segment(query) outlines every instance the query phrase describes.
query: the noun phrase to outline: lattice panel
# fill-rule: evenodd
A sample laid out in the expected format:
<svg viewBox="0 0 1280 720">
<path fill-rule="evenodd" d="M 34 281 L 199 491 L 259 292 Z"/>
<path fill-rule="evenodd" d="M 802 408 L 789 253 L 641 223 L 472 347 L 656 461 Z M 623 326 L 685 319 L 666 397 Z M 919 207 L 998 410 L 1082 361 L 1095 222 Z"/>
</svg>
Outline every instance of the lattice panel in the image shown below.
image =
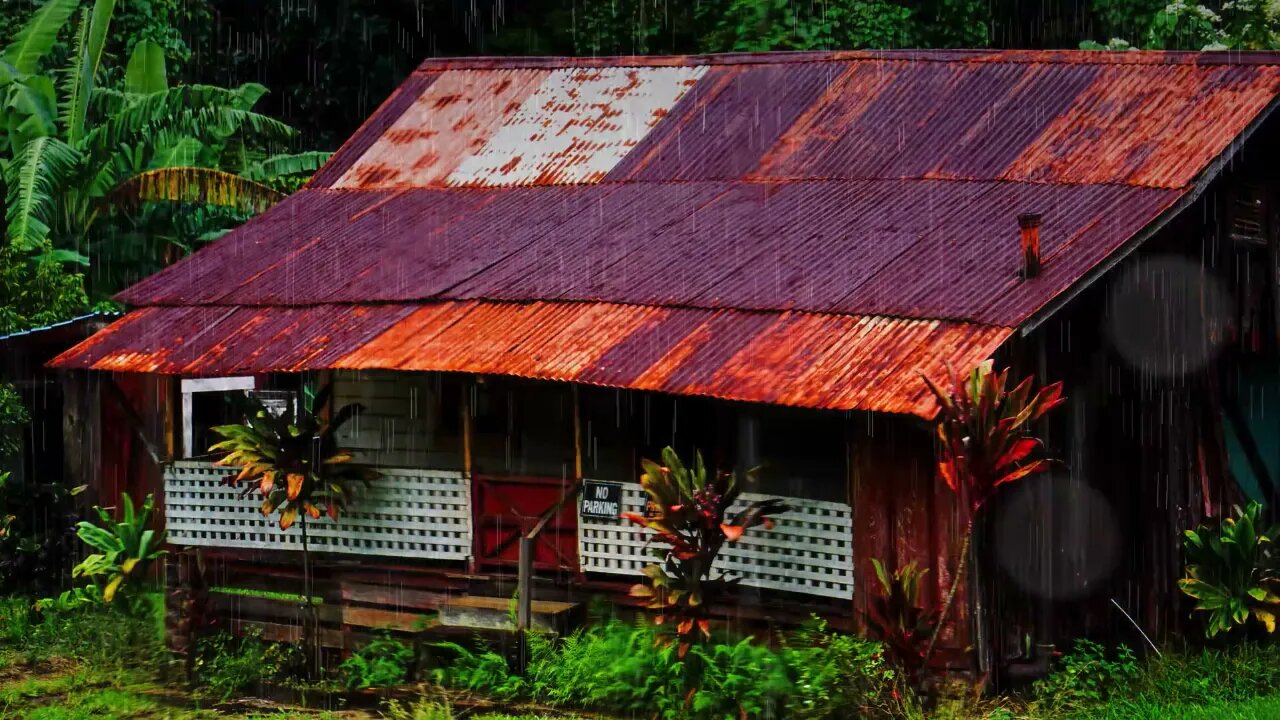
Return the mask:
<svg viewBox="0 0 1280 720">
<path fill-rule="evenodd" d="M 460 472 L 387 468 L 335 523 L 326 518 L 308 523 L 308 548 L 315 551 L 466 561 L 472 553 L 470 483 Z M 170 542 L 177 545 L 301 550 L 301 533 L 297 527 L 282 532 L 275 523 L 261 516 L 256 492 L 246 497 L 219 482 L 229 471 L 201 462 L 177 462 L 165 472 L 165 512 Z"/>
<path fill-rule="evenodd" d="M 741 577 L 743 585 L 843 599 L 853 597 L 852 508 L 846 504 L 797 498 L 783 498 L 793 509 L 779 516 L 774 529 L 752 528 L 739 541 L 726 545 L 716 563 L 716 569 Z M 607 520 L 579 517 L 579 545 L 581 568 L 588 572 L 638 576 L 642 568 L 654 560 L 646 541 L 651 533 L 622 520 Z M 637 484 L 623 486 L 622 503 L 624 512 L 643 512 L 645 497 Z M 767 497 L 744 492 L 730 512 L 735 512 L 751 502 Z"/>
</svg>

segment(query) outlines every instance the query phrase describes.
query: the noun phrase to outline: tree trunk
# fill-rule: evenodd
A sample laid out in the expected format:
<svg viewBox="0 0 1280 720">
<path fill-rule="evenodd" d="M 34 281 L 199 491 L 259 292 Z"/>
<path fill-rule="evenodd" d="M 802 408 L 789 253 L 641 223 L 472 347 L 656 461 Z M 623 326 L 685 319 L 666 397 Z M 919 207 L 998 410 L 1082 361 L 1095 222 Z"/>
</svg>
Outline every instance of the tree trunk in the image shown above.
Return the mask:
<svg viewBox="0 0 1280 720">
<path fill-rule="evenodd" d="M 958 563 L 940 613 L 938 621 L 927 648 L 923 661 L 926 667 L 934 651 L 938 639 L 944 627 L 967 564 L 974 525 L 974 519 L 971 515 L 966 526 Z"/>
<path fill-rule="evenodd" d="M 309 551 L 307 528 L 307 515 L 302 512 L 301 519 L 302 551 L 304 575 L 303 582 L 304 627 L 303 632 L 304 651 L 308 658 L 308 672 L 311 678 L 319 678 L 320 666 L 320 653 L 317 610 L 312 602 L 313 582 Z"/>
</svg>

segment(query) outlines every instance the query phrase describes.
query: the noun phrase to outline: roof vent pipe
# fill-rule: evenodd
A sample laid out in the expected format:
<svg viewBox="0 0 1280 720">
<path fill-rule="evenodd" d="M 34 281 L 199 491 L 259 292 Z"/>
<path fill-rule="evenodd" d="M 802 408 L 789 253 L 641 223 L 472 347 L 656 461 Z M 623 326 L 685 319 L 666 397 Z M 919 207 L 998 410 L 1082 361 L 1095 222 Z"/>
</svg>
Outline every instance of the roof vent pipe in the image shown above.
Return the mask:
<svg viewBox="0 0 1280 720">
<path fill-rule="evenodd" d="M 1040 249 L 1040 237 L 1039 233 L 1041 218 L 1040 213 L 1026 213 L 1018 215 L 1018 222 L 1021 230 L 1020 243 L 1022 258 L 1022 267 L 1021 274 L 1023 278 L 1028 279 L 1039 275 L 1042 267 Z"/>
</svg>

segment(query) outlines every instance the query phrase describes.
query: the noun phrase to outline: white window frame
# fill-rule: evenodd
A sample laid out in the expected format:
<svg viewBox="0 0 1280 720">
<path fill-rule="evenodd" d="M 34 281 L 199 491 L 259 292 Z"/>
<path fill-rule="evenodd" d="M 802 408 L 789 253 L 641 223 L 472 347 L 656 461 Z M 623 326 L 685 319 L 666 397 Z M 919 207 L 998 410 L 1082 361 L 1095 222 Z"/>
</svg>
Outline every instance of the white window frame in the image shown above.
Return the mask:
<svg viewBox="0 0 1280 720">
<path fill-rule="evenodd" d="M 182 427 L 183 433 L 182 458 L 193 458 L 194 431 L 193 426 L 193 394 L 199 392 L 253 391 L 256 387 L 256 378 L 252 376 L 233 376 L 213 378 L 182 378 L 180 385 L 182 400 Z"/>
</svg>

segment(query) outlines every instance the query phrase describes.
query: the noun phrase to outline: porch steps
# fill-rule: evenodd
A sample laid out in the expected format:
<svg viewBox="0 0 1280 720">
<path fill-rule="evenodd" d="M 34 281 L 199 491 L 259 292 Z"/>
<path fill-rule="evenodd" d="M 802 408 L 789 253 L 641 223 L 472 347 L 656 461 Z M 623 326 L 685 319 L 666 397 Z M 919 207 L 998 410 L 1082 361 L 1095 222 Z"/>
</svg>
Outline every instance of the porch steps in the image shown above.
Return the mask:
<svg viewBox="0 0 1280 720">
<path fill-rule="evenodd" d="M 439 607 L 437 620 L 440 626 L 468 628 L 479 630 L 495 630 L 514 631 L 514 600 L 509 597 L 493 597 L 468 595 L 451 598 Z M 565 634 L 582 622 L 585 606 L 581 603 L 536 600 L 531 603 L 532 627 L 537 630 Z"/>
</svg>

